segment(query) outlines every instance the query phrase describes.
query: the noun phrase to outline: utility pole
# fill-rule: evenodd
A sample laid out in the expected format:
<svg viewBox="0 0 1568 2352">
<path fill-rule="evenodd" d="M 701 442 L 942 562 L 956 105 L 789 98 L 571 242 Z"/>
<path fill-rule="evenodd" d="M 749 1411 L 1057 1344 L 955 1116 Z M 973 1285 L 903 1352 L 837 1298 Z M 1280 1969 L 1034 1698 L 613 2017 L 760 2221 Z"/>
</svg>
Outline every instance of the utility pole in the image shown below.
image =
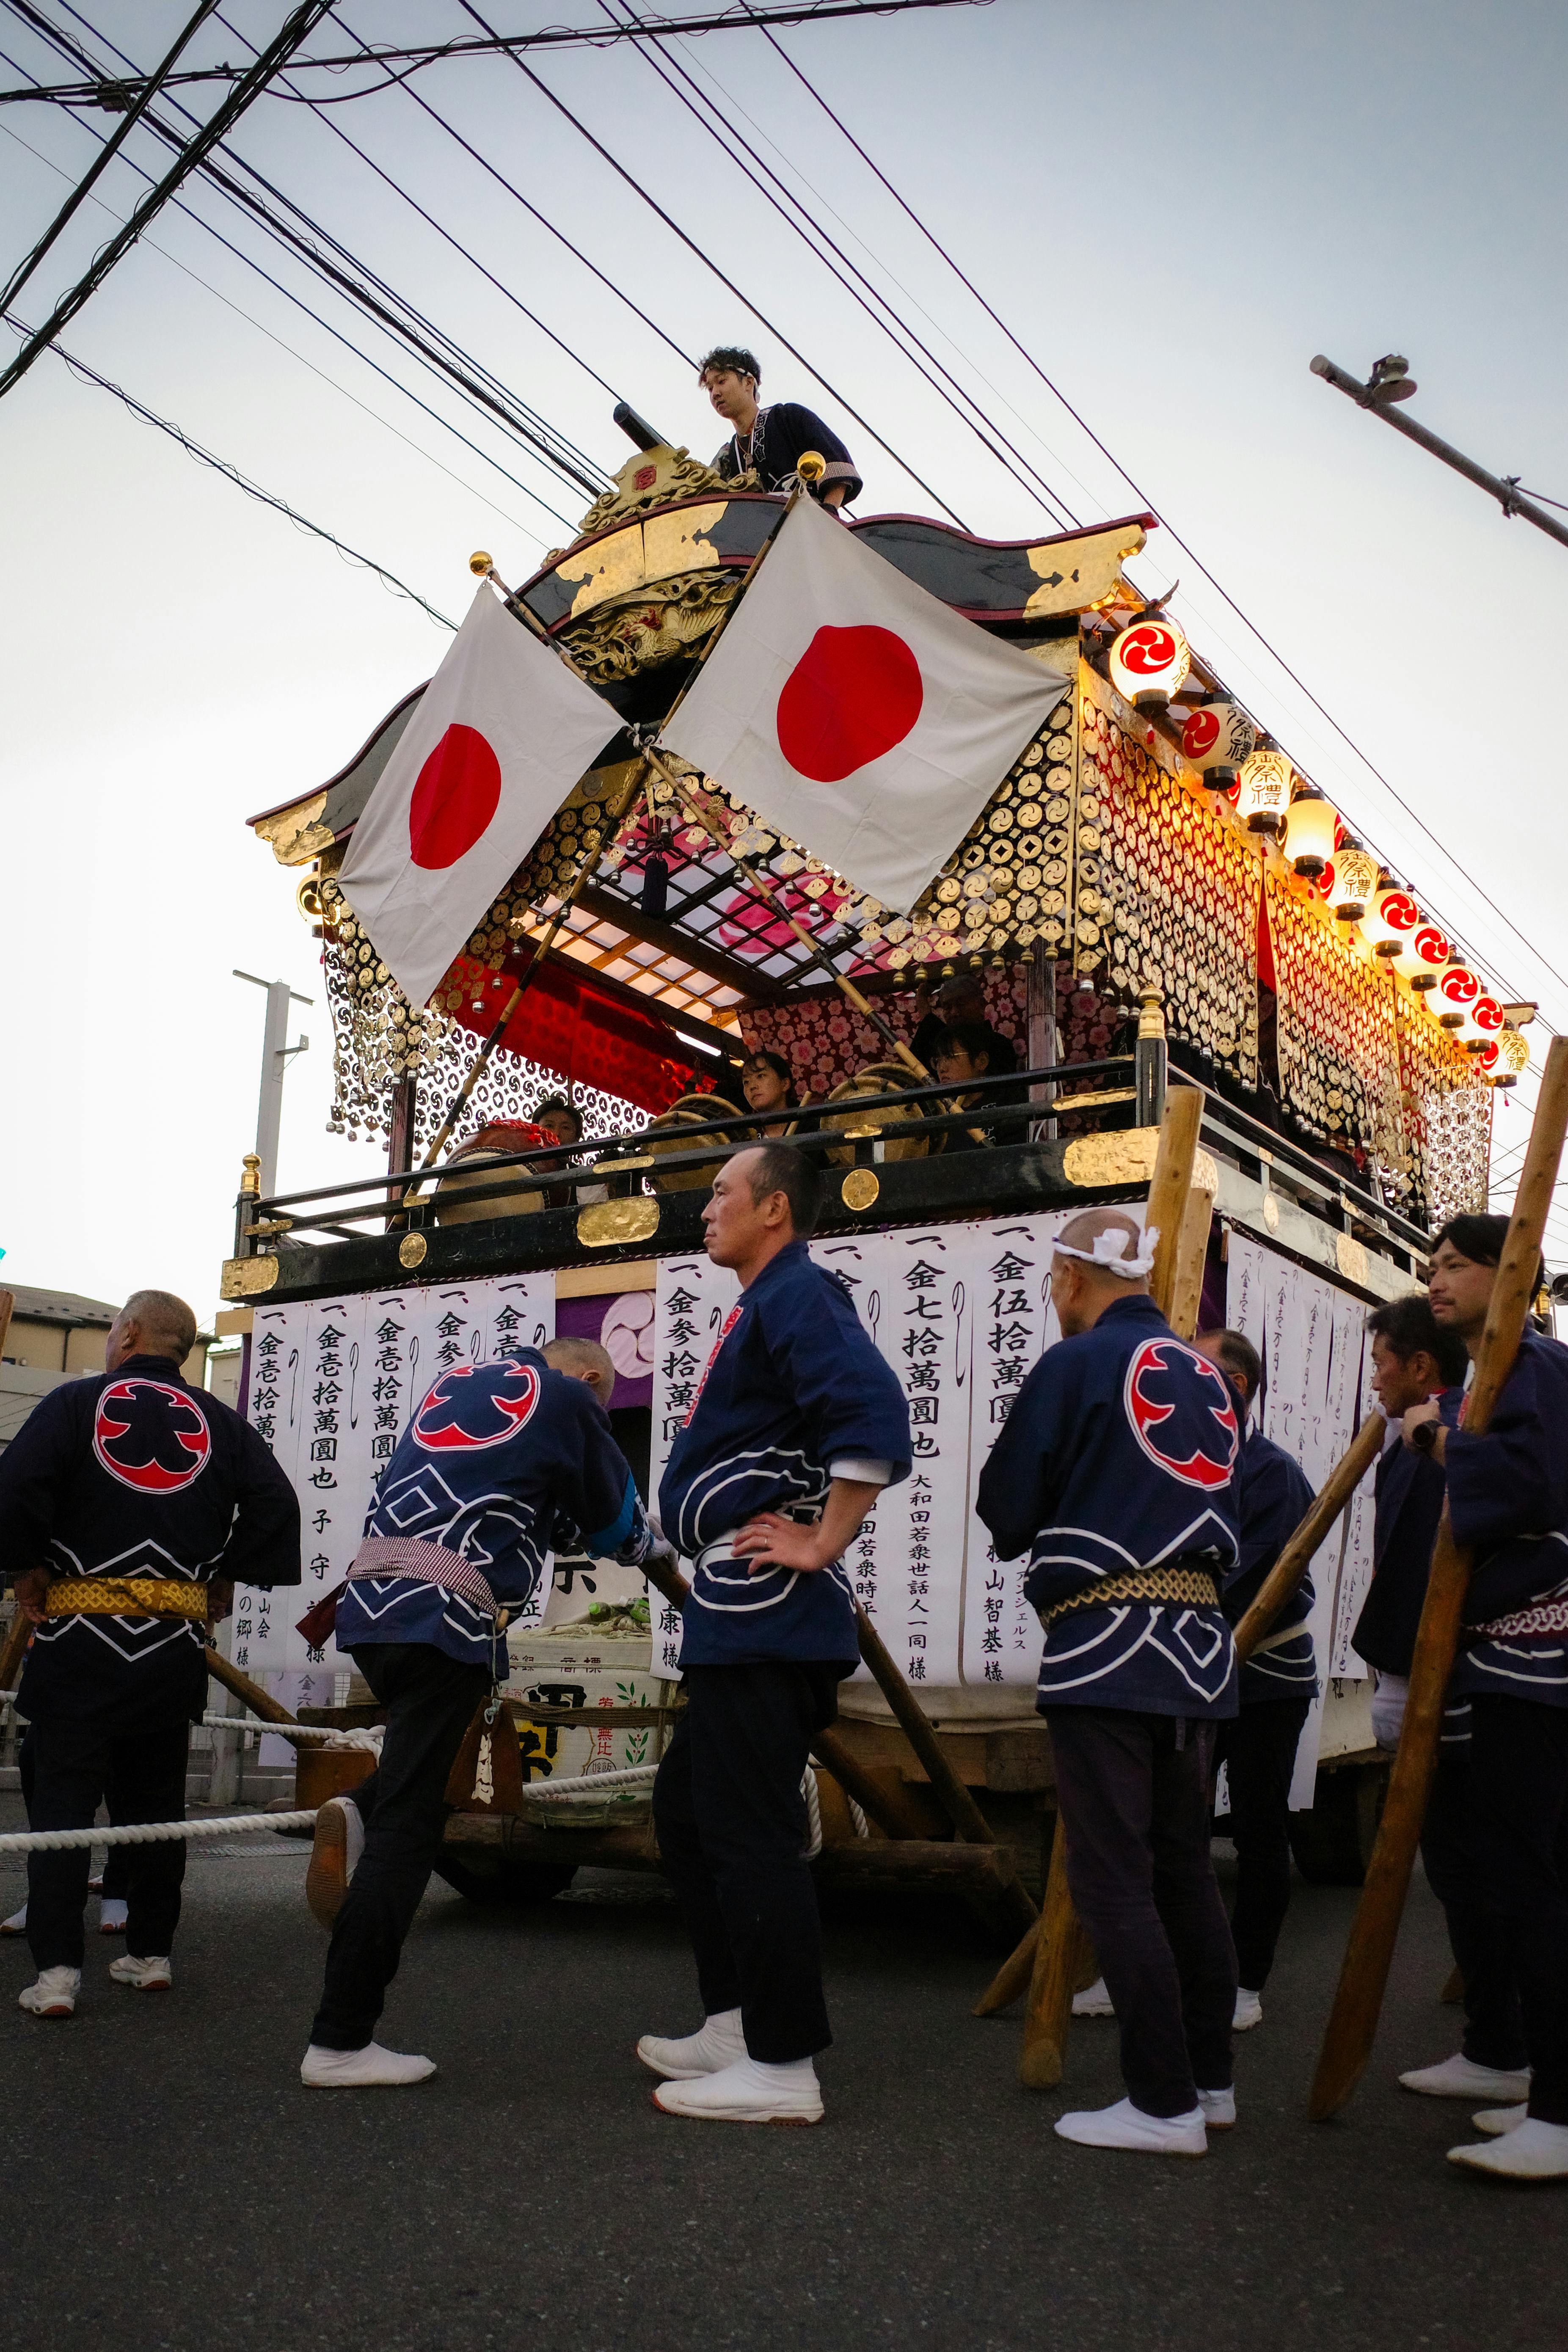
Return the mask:
<svg viewBox="0 0 1568 2352">
<path fill-rule="evenodd" d="M 236 968 L 232 975 L 262 988 L 268 996 L 255 1150 L 260 1162 L 259 1192 L 264 1200 L 275 1191 L 284 1079 L 288 1060 L 309 1048 L 309 1037 L 302 1033 L 295 1046 L 287 1045 L 290 1001 L 310 1005 L 314 1000 L 292 991 L 285 979 L 269 982 Z"/>
<path fill-rule="evenodd" d="M 1506 518 L 1520 516 L 1564 545 L 1568 545 L 1568 526 L 1552 516 L 1519 489 L 1518 478 L 1498 478 L 1479 466 L 1451 445 L 1396 410 L 1395 404 L 1409 399 L 1418 388 L 1408 373 L 1408 361 L 1402 355 L 1391 354 L 1377 362 L 1364 384 L 1320 353 L 1311 360 L 1310 370 L 1489 493 L 1500 504 Z"/>
</svg>

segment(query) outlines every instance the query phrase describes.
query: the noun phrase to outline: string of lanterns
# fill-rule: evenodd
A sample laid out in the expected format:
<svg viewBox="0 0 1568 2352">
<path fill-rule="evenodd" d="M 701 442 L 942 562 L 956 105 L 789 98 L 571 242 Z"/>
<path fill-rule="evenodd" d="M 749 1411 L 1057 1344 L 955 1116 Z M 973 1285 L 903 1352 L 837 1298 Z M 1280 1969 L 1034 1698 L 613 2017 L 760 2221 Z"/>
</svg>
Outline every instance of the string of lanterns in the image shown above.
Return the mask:
<svg viewBox="0 0 1568 2352">
<path fill-rule="evenodd" d="M 1443 932 L 1359 842 L 1346 835 L 1331 802 L 1296 772 L 1289 759 L 1234 700 L 1222 694 L 1183 695 L 1193 665 L 1190 646 L 1179 625 L 1156 604 L 1142 611 L 1116 635 L 1108 650 L 1109 675 L 1116 689 L 1145 719 L 1163 718 L 1179 694 L 1185 712 L 1179 737 L 1183 757 L 1210 792 L 1230 801 L 1244 829 L 1277 845 L 1292 871 L 1326 902 L 1340 928 L 1356 934 L 1372 956 L 1406 981 L 1416 997 L 1468 1052 L 1494 1086 L 1511 1087 L 1529 1063 L 1529 1045 L 1477 974 L 1466 967 Z"/>
</svg>

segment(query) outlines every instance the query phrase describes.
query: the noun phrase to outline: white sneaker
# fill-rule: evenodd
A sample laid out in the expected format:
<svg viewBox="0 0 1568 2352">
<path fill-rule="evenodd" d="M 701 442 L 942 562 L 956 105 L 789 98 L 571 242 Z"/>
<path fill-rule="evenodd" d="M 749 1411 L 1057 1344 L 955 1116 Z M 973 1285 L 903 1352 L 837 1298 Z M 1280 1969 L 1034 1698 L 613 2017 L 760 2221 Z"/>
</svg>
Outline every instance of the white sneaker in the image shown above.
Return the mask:
<svg viewBox="0 0 1568 2352">
<path fill-rule="evenodd" d="M 1458 2053 L 1438 2064 L 1401 2074 L 1398 2080 L 1405 2088 L 1425 2095 L 1492 2101 L 1500 2104 L 1526 2101 L 1531 2081 L 1530 2069 L 1499 2070 L 1481 2065 Z"/>
<path fill-rule="evenodd" d="M 796 2126 L 815 2125 L 823 2119 L 824 2107 L 812 2060 L 771 2064 L 747 2056 L 694 2080 L 667 2081 L 652 2094 L 653 2104 L 664 2113 L 699 2119 Z"/>
<path fill-rule="evenodd" d="M 36 1983 L 23 1990 L 18 1998 L 18 2006 L 40 2018 L 68 2018 L 73 2014 L 80 1986 L 80 1969 L 58 1964 L 41 1971 Z"/>
<path fill-rule="evenodd" d="M 1187 2114 L 1170 2118 L 1156 2117 L 1136 2108 L 1127 2097 L 1100 2111 L 1079 2111 L 1061 2116 L 1054 2126 L 1058 2136 L 1084 2146 L 1117 2148 L 1194 2158 L 1207 2154 L 1205 2111 L 1201 2104 Z"/>
<path fill-rule="evenodd" d="M 651 2071 L 667 2080 L 691 2080 L 720 2072 L 747 2055 L 739 2008 L 709 2016 L 699 2032 L 679 2040 L 644 2034 L 636 2044 L 636 2056 Z"/>
<path fill-rule="evenodd" d="M 1236 2126 L 1237 2111 L 1234 2087 L 1208 2091 L 1198 2089 L 1197 2096 L 1206 2128 L 1210 2130 L 1227 2129 Z"/>
<path fill-rule="evenodd" d="M 351 1797 L 342 1796 L 328 1800 L 319 1808 L 305 1885 L 307 1902 L 316 1918 L 330 1932 L 332 1928 L 364 1848 L 363 1817 Z"/>
<path fill-rule="evenodd" d="M 373 2042 L 360 2050 L 340 2051 L 313 2044 L 309 2046 L 300 2067 L 300 2081 L 306 2087 L 362 2087 L 403 2086 L 429 2078 L 437 2069 L 426 2057 L 399 2053 L 385 2049 Z"/>
<path fill-rule="evenodd" d="M 1263 2012 L 1260 1992 L 1238 1986 L 1233 2017 L 1233 2032 L 1244 2032 L 1252 2029 L 1262 2021 Z"/>
<path fill-rule="evenodd" d="M 1471 2116 L 1472 2126 L 1489 2137 L 1498 2137 L 1512 2132 L 1527 2119 L 1528 2108 L 1526 2103 L 1480 2111 Z"/>
<path fill-rule="evenodd" d="M 22 1907 L 0 1923 L 0 1936 L 21 1936 L 26 1933 L 27 1912 L 27 1906 L 25 1903 Z"/>
<path fill-rule="evenodd" d="M 1449 2149 L 1449 2162 L 1509 2179 L 1568 2179 L 1568 2126 L 1528 2117 L 1501 2137 Z"/>
<path fill-rule="evenodd" d="M 103 1935 L 117 1935 L 125 1933 L 128 1917 L 128 1900 L 121 1898 L 105 1898 L 100 1899 L 99 1932 Z"/>
<path fill-rule="evenodd" d="M 1091 1985 L 1074 1996 L 1070 2013 L 1075 2017 L 1114 2017 L 1115 2010 L 1104 1980 L 1101 1976 Z"/>
<path fill-rule="evenodd" d="M 168 1956 L 138 1957 L 126 1952 L 111 1962 L 108 1970 L 112 1980 L 142 1990 L 168 1990 L 172 1988 L 172 1965 Z"/>
</svg>

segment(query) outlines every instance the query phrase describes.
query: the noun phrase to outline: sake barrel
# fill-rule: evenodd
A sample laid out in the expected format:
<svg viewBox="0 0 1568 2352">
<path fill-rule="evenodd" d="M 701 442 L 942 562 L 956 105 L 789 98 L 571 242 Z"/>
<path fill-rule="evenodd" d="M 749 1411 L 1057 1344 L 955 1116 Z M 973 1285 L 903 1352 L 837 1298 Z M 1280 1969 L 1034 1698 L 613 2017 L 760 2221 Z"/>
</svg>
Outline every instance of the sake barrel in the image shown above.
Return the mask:
<svg viewBox="0 0 1568 2352">
<path fill-rule="evenodd" d="M 863 1114 L 854 1108 L 858 1100 L 908 1089 L 915 1081 L 901 1064 L 879 1061 L 867 1066 L 833 1089 L 820 1116 L 820 1126 L 857 1136 L 879 1136 L 883 1127 L 904 1116 L 895 1105 Z M 927 1156 L 930 1139 L 926 1135 L 892 1137 L 882 1148 L 881 1157 L 889 1162 Z M 852 1164 L 855 1155 L 853 1145 L 831 1148 L 826 1157 L 839 1165 Z M 907 1116 L 922 1116 L 929 1106 L 912 1104 Z"/>
<path fill-rule="evenodd" d="M 435 1213 L 437 1225 L 458 1224 L 534 1213 L 544 1209 L 547 1202 L 532 1170 L 521 1167 L 488 1173 L 501 1156 L 524 1150 L 559 1149 L 556 1138 L 539 1125 L 518 1121 L 488 1122 L 453 1149 L 438 1180 L 435 1195 Z M 462 1195 L 504 1179 L 511 1180 L 511 1189 L 487 1199 L 469 1202 Z"/>
<path fill-rule="evenodd" d="M 746 1110 L 717 1094 L 693 1092 L 679 1097 L 645 1130 L 640 1143 L 656 1159 L 710 1142 L 715 1146 L 715 1158 L 700 1164 L 655 1175 L 657 1187 L 661 1192 L 692 1189 L 710 1190 L 723 1160 L 736 1145 L 754 1139 L 751 1126 L 741 1126 L 731 1138 L 690 1136 L 688 1130 L 721 1118 L 745 1121 Z"/>
</svg>

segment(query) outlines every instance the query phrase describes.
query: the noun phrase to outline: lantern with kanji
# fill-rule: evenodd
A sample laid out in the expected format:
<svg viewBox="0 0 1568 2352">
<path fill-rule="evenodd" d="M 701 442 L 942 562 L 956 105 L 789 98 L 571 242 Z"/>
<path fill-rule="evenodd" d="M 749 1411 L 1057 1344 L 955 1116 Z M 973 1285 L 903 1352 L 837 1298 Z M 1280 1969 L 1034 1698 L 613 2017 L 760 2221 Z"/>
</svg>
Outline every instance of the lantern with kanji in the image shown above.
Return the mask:
<svg viewBox="0 0 1568 2352">
<path fill-rule="evenodd" d="M 1494 1084 L 1504 1088 L 1512 1087 L 1528 1066 L 1530 1048 L 1521 1033 L 1506 1023 L 1498 1034 L 1494 1044 L 1486 1049 L 1488 1055 L 1496 1057 L 1491 1063 Z"/>
<path fill-rule="evenodd" d="M 1290 804 L 1293 772 L 1289 760 L 1265 735 L 1241 768 L 1237 803 L 1237 814 L 1249 831 L 1268 835 L 1279 832 Z"/>
<path fill-rule="evenodd" d="M 1182 750 L 1184 758 L 1212 791 L 1227 792 L 1236 785 L 1241 765 L 1257 744 L 1257 730 L 1240 706 L 1222 696 L 1205 697 L 1191 709 L 1183 729 Z"/>
<path fill-rule="evenodd" d="M 1322 795 L 1309 786 L 1290 802 L 1285 822 L 1284 854 L 1298 876 L 1312 879 L 1327 870 L 1333 855 L 1337 812 Z"/>
<path fill-rule="evenodd" d="M 1334 886 L 1331 902 L 1337 919 L 1348 923 L 1359 921 L 1378 883 L 1380 870 L 1377 860 L 1350 838 L 1338 848 L 1333 863 Z"/>
<path fill-rule="evenodd" d="M 1122 630 L 1112 644 L 1108 659 L 1112 684 L 1140 712 L 1163 712 L 1188 675 L 1191 656 L 1187 642 L 1180 627 L 1159 612 L 1148 611 Z"/>
</svg>

